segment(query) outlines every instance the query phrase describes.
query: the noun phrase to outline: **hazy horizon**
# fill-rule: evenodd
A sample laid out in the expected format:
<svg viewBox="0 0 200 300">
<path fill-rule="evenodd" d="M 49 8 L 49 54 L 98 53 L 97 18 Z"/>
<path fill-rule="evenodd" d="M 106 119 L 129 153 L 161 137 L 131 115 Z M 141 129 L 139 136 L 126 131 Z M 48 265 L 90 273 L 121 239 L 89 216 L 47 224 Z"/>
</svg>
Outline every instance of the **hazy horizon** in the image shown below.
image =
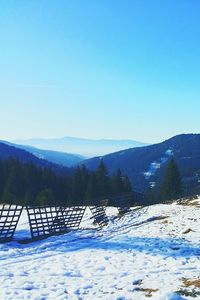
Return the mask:
<svg viewBox="0 0 200 300">
<path fill-rule="evenodd" d="M 39 139 L 17 140 L 12 140 L 10 144 L 19 145 L 30 146 L 39 149 L 48 150 L 59 151 L 67 153 L 80 154 L 85 157 L 89 157 L 100 156 L 126 149 L 137 147 L 145 146 L 150 145 L 139 141 L 131 140 L 124 140 L 102 139 L 89 139 L 73 137 L 62 137 L 64 138 L 48 139 Z"/>
<path fill-rule="evenodd" d="M 5 140 L 10 142 L 19 141 L 39 140 L 57 140 L 66 138 L 79 139 L 88 140 L 99 141 L 104 140 L 123 141 L 134 141 L 148 144 L 152 144 L 166 140 L 171 138 L 177 135 L 182 134 L 200 134 L 200 132 L 182 132 L 166 138 L 164 136 L 161 140 L 154 142 L 150 142 L 144 141 L 140 139 L 140 140 L 133 138 L 114 138 L 110 137 L 106 138 L 102 137 L 96 137 L 96 138 L 85 136 L 73 136 L 69 135 L 59 136 L 40 136 L 20 138 L 21 137 L 6 139 Z M 3 140 L 1 137 L 0 140 Z"/>
<path fill-rule="evenodd" d="M 33 147 L 37 149 L 46 150 L 50 150 L 62 152 L 82 155 L 87 158 L 90 158 L 96 156 L 100 156 L 116 152 L 127 149 L 138 147 L 149 146 L 153 144 L 158 144 L 163 142 L 166 140 L 162 140 L 156 143 L 146 143 L 143 141 L 138 141 L 130 139 L 118 139 L 120 140 L 114 139 L 92 139 L 76 137 L 65 136 L 60 138 L 44 138 L 22 139 L 13 140 L 7 141 L 13 145 L 17 145 L 29 146 Z"/>
</svg>

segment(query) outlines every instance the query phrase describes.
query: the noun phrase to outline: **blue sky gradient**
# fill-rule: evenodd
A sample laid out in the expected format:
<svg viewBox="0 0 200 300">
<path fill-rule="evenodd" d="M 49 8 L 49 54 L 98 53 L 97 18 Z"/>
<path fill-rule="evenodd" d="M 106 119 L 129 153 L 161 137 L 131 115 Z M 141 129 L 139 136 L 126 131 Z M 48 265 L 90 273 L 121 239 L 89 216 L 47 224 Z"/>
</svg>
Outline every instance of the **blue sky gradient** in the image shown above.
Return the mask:
<svg viewBox="0 0 200 300">
<path fill-rule="evenodd" d="M 178 0 L 174 1 L 146 0 L 43 0 L 26 1 L 2 0 L 0 6 L 0 139 L 73 136 L 96 138 L 134 139 L 149 142 L 157 142 L 180 133 L 199 133 L 200 91 L 200 1 Z"/>
</svg>

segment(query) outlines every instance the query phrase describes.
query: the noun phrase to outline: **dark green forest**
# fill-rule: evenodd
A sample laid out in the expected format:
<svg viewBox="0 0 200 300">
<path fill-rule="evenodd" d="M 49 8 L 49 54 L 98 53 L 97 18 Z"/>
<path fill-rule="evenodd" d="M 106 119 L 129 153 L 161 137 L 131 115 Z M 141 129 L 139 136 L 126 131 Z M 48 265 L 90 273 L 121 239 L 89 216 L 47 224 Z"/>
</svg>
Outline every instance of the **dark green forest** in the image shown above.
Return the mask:
<svg viewBox="0 0 200 300">
<path fill-rule="evenodd" d="M 97 204 L 98 200 L 103 198 L 105 196 L 131 192 L 131 185 L 128 177 L 122 175 L 121 171 L 119 170 L 112 176 L 108 176 L 108 173 L 103 161 L 100 161 L 98 168 L 95 172 L 89 172 L 84 165 L 76 169 L 72 175 L 68 175 L 58 174 L 50 168 L 45 168 L 37 166 L 32 163 L 22 163 L 12 157 L 5 160 L 0 160 L 0 195 L 1 203 L 15 204 L 35 206 L 40 205 L 50 205 L 54 206 L 59 205 L 67 206 L 80 205 L 92 205 Z"/>
<path fill-rule="evenodd" d="M 161 200 L 168 200 L 177 199 L 181 197 L 182 195 L 182 186 L 180 173 L 177 165 L 173 157 L 168 164 L 166 172 L 161 188 L 160 194 Z"/>
<path fill-rule="evenodd" d="M 49 205 L 54 206 L 95 205 L 99 205 L 99 201 L 105 198 L 110 198 L 108 205 L 115 205 L 112 199 L 114 195 L 132 193 L 131 184 L 128 177 L 123 176 L 119 168 L 111 177 L 108 172 L 102 159 L 96 171 L 91 172 L 83 165 L 76 168 L 72 175 L 55 172 L 55 170 L 48 167 L 41 167 L 29 162 L 23 163 L 11 157 L 5 160 L 0 160 L 0 195 L 1 203 L 35 206 L 42 206 Z M 143 200 L 138 201 L 134 195 L 129 205 L 134 205 L 136 201 L 143 205 L 147 205 L 177 199 L 184 195 L 184 192 L 179 170 L 173 157 L 168 164 L 163 180 L 160 186 L 153 188 L 146 189 Z"/>
<path fill-rule="evenodd" d="M 163 180 L 160 185 L 153 188 L 150 188 L 146 189 L 145 193 L 145 197 L 148 201 L 149 204 L 160 203 L 181 198 L 182 196 L 186 196 L 183 183 L 182 184 L 182 179 L 178 167 L 174 158 L 172 157 L 168 164 L 167 165 L 166 172 L 165 172 Z"/>
</svg>

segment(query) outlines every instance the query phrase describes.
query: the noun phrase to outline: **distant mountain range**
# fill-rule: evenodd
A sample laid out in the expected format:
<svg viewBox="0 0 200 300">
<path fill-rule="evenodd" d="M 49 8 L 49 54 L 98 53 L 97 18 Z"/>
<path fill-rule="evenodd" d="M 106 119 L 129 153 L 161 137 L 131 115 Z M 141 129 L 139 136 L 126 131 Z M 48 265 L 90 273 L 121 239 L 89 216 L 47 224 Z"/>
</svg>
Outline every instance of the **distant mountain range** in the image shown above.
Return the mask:
<svg viewBox="0 0 200 300">
<path fill-rule="evenodd" d="M 135 147 L 139 147 L 147 145 L 147 144 L 140 142 L 132 140 L 124 140 L 102 139 L 97 140 L 71 137 L 62 137 L 64 138 L 48 139 L 39 139 L 19 140 L 11 141 L 16 144 L 30 146 L 38 148 L 45 150 L 49 150 L 60 151 L 70 153 L 74 153 L 88 158 L 96 156 L 103 155 L 121 150 Z"/>
<path fill-rule="evenodd" d="M 46 160 L 53 163 L 67 167 L 73 167 L 73 166 L 81 163 L 81 162 L 86 158 L 80 155 L 76 155 L 74 154 L 61 152 L 49 150 L 44 150 L 29 146 L 15 144 L 3 141 L 8 145 L 20 149 L 22 149 L 32 154 L 38 158 L 41 159 Z"/>
<path fill-rule="evenodd" d="M 161 143 L 143 147 L 130 149 L 106 155 L 102 157 L 98 157 L 87 160 L 83 163 L 91 170 L 96 169 L 101 158 L 103 160 L 111 174 L 120 168 L 123 174 L 128 176 L 130 178 L 133 188 L 136 190 L 144 191 L 145 188 L 159 184 L 162 181 L 167 164 L 172 155 L 175 157 L 177 163 L 184 181 L 189 182 L 193 181 L 197 184 L 200 180 L 199 176 L 200 172 L 200 134 L 182 134 L 174 137 Z"/>
</svg>

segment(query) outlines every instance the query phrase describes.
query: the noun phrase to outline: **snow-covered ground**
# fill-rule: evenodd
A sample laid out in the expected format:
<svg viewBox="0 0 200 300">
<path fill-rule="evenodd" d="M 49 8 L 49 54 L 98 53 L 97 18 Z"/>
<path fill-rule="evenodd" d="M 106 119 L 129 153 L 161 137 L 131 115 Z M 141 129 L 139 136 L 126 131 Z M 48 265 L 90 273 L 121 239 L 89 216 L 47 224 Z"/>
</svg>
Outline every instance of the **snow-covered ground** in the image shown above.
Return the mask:
<svg viewBox="0 0 200 300">
<path fill-rule="evenodd" d="M 29 235 L 28 220 L 24 211 L 15 236 L 15 241 L 0 245 L 0 300 L 35 299 L 39 300 L 50 299 L 54 300 L 61 299 L 79 299 L 132 300 L 149 299 L 184 299 L 200 299 L 200 275 L 200 199 L 188 205 L 179 205 L 175 203 L 170 205 L 156 205 L 132 211 L 121 218 L 113 218 L 118 212 L 113 208 L 108 208 L 107 212 L 110 216 L 109 225 L 100 230 L 93 229 L 89 211 L 87 211 L 82 224 L 83 229 L 60 236 L 55 236 L 44 240 L 23 245 L 16 241 Z"/>
</svg>

